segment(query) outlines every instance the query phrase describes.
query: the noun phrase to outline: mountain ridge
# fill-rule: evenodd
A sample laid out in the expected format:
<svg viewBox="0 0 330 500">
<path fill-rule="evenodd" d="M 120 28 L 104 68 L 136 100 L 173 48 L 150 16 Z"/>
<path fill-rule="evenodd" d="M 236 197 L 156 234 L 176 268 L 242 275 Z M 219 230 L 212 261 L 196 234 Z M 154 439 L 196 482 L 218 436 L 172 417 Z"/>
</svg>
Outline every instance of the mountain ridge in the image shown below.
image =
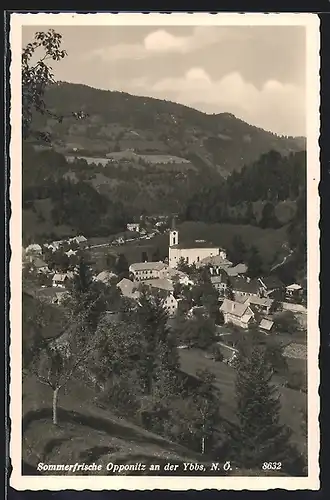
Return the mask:
<svg viewBox="0 0 330 500">
<path fill-rule="evenodd" d="M 66 119 L 59 123 L 45 115 L 37 118 L 38 124 L 44 130 L 50 133 L 54 139 L 54 146 L 62 149 L 63 153 L 72 152 L 73 148 L 79 151 L 87 151 L 92 155 L 104 155 L 115 150 L 131 149 L 150 154 L 147 148 L 155 149 L 153 153 L 174 155 L 185 158 L 197 153 L 205 164 L 209 164 L 224 177 L 233 171 L 238 170 L 258 159 L 263 154 L 273 149 L 284 155 L 305 149 L 305 138 L 281 136 L 250 124 L 228 112 L 215 114 L 209 114 L 179 103 L 148 97 L 137 96 L 124 92 L 97 89 L 86 85 L 59 82 L 48 89 L 45 96 L 46 105 L 53 113 L 67 115 L 69 110 L 73 112 L 82 111 L 89 116 L 78 124 L 74 117 Z M 126 140 L 122 148 L 118 142 Z M 143 141 L 138 145 L 137 140 Z"/>
</svg>

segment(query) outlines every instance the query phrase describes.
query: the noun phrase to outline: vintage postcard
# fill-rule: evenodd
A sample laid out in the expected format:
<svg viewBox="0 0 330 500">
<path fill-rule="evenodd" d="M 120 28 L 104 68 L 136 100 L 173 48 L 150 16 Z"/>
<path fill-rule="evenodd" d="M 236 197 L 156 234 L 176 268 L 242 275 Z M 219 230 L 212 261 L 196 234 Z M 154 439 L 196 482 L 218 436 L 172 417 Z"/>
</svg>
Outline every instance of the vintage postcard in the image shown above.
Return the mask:
<svg viewBox="0 0 330 500">
<path fill-rule="evenodd" d="M 12 213 L 10 223 L 11 433 L 12 487 L 19 490 L 89 490 L 216 489 L 220 490 L 319 489 L 319 371 L 318 367 L 319 251 L 319 18 L 312 14 L 14 14 L 10 18 L 11 91 L 10 194 Z"/>
</svg>

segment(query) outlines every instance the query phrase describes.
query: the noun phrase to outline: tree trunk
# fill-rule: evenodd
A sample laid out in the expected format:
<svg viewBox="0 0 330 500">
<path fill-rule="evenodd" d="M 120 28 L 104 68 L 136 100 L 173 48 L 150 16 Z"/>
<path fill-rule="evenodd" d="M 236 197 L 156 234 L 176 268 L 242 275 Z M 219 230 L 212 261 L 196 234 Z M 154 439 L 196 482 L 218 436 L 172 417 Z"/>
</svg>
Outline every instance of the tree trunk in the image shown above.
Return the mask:
<svg viewBox="0 0 330 500">
<path fill-rule="evenodd" d="M 54 425 L 57 425 L 57 410 L 58 396 L 59 388 L 55 388 L 53 392 L 53 396 L 52 413 L 52 421 Z"/>
<path fill-rule="evenodd" d="M 203 455 L 205 452 L 205 437 L 202 437 L 201 446 L 201 451 Z"/>
</svg>

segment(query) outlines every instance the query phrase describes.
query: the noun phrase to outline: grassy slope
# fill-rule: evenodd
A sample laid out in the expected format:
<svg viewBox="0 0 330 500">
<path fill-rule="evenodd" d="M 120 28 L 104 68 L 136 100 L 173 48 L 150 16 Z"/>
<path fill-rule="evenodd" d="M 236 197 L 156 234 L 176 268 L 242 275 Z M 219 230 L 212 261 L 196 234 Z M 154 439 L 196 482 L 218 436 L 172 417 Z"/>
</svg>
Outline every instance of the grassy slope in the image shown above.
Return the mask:
<svg viewBox="0 0 330 500">
<path fill-rule="evenodd" d="M 31 467 L 35 467 L 38 462 L 58 464 L 64 463 L 87 462 L 105 465 L 109 462 L 128 463 L 142 462 L 159 463 L 169 461 L 181 463 L 183 461 L 201 461 L 202 456 L 181 446 L 166 440 L 114 415 L 110 411 L 97 407 L 93 402 L 96 393 L 79 382 L 74 381 L 70 383 L 65 391 L 59 396 L 59 425 L 55 427 L 51 422 L 51 390 L 33 378 L 29 378 L 24 381 L 23 388 L 23 461 Z M 106 474 L 102 471 L 94 474 Z"/>
</svg>

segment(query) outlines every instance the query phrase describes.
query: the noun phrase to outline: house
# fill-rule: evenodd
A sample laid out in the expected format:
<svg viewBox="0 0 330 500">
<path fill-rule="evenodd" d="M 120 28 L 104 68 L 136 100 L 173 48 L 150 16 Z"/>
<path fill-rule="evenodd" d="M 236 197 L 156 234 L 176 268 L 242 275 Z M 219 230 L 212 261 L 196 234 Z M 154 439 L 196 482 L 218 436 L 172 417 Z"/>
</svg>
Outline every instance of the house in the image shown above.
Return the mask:
<svg viewBox="0 0 330 500">
<path fill-rule="evenodd" d="M 274 322 L 271 320 L 266 318 L 262 318 L 259 324 L 259 328 L 264 331 L 266 332 L 270 332 L 272 329 L 274 325 Z"/>
<path fill-rule="evenodd" d="M 182 258 L 188 265 L 194 264 L 198 264 L 207 257 L 219 256 L 223 259 L 226 259 L 226 251 L 219 247 L 219 246 L 208 243 L 204 240 L 196 240 L 191 242 L 183 243 L 185 242 L 179 243 L 179 231 L 173 225 L 169 235 L 169 266 L 175 269 Z"/>
<path fill-rule="evenodd" d="M 267 277 L 258 278 L 260 285 L 261 292 L 262 294 L 267 296 L 277 294 L 285 290 L 284 285 L 276 276 L 269 276 Z"/>
<path fill-rule="evenodd" d="M 77 251 L 75 250 L 70 249 L 66 252 L 64 253 L 69 257 L 74 256 L 72 255 L 76 255 Z"/>
<path fill-rule="evenodd" d="M 79 244 L 83 244 L 87 242 L 87 238 L 82 235 L 80 235 L 74 238 L 73 239 Z"/>
<path fill-rule="evenodd" d="M 165 265 L 164 269 L 161 271 L 160 276 L 164 278 L 172 281 L 173 283 L 176 282 L 180 283 L 180 284 L 188 286 L 189 285 L 193 285 L 193 281 L 188 277 L 188 275 L 183 272 L 176 269 L 171 268 L 167 265 Z"/>
<path fill-rule="evenodd" d="M 211 278 L 210 279 L 213 286 L 219 293 L 223 294 L 225 291 L 227 287 L 227 278 L 226 274 L 222 273 L 223 274 L 211 276 Z"/>
<path fill-rule="evenodd" d="M 110 283 L 112 279 L 117 277 L 117 275 L 111 271 L 105 270 L 101 272 L 94 278 L 94 281 L 98 281 L 103 283 L 107 285 L 110 284 Z"/>
<path fill-rule="evenodd" d="M 240 263 L 235 266 L 227 268 L 226 271 L 229 277 L 233 277 L 240 276 L 244 275 L 247 271 L 248 270 L 247 265 L 243 263 Z"/>
<path fill-rule="evenodd" d="M 48 273 L 49 271 L 48 265 L 40 258 L 39 257 L 33 260 L 33 264 L 36 269 L 38 274 L 44 273 Z"/>
<path fill-rule="evenodd" d="M 68 272 L 66 273 L 55 273 L 55 274 L 52 279 L 52 286 L 54 287 L 65 288 L 69 280 L 73 278 L 73 274 L 72 272 Z"/>
<path fill-rule="evenodd" d="M 288 286 L 285 289 L 286 298 L 291 299 L 295 299 L 300 298 L 303 292 L 303 289 L 301 285 L 297 284 L 292 284 Z"/>
<path fill-rule="evenodd" d="M 173 283 L 169 280 L 165 278 L 159 278 L 155 279 L 149 279 L 141 282 L 141 284 L 149 286 L 155 288 L 159 290 L 165 290 L 163 291 L 173 292 L 174 288 Z"/>
<path fill-rule="evenodd" d="M 224 322 L 233 324 L 244 329 L 248 328 L 249 324 L 253 320 L 254 316 L 253 312 L 250 307 L 247 303 L 240 303 L 225 298 L 220 308 L 224 318 Z"/>
<path fill-rule="evenodd" d="M 172 316 L 176 313 L 178 306 L 178 300 L 174 296 L 172 292 L 174 286 L 168 280 L 160 279 L 158 280 L 151 280 L 145 283 L 148 287 L 157 289 L 158 293 L 163 300 L 163 306 L 170 316 Z"/>
<path fill-rule="evenodd" d="M 117 285 L 121 292 L 124 297 L 137 300 L 140 296 L 140 292 L 138 291 L 136 283 L 126 278 L 123 278 Z"/>
<path fill-rule="evenodd" d="M 167 267 L 163 262 L 146 262 L 142 263 L 134 263 L 129 267 L 129 271 L 132 275 L 135 281 L 144 281 L 148 279 L 159 279 L 163 270 Z"/>
<path fill-rule="evenodd" d="M 127 226 L 127 230 L 129 231 L 136 232 L 140 232 L 140 224 L 138 223 L 128 223 Z"/>
<path fill-rule="evenodd" d="M 225 252 L 223 249 L 220 255 L 214 255 L 203 258 L 198 266 L 198 267 L 203 266 L 209 266 L 210 272 L 213 275 L 218 275 L 222 269 L 227 271 L 232 266 L 232 262 L 225 258 L 223 252 Z"/>
<path fill-rule="evenodd" d="M 247 298 L 253 296 L 258 298 L 260 291 L 260 285 L 258 280 L 253 280 L 243 277 L 237 276 L 230 278 L 230 282 L 235 298 L 240 299 L 245 297 Z"/>
<path fill-rule="evenodd" d="M 272 306 L 274 302 L 272 299 L 265 297 L 260 297 L 252 295 L 247 298 L 248 303 L 253 306 L 259 311 L 263 313 L 268 315 Z"/>
</svg>

